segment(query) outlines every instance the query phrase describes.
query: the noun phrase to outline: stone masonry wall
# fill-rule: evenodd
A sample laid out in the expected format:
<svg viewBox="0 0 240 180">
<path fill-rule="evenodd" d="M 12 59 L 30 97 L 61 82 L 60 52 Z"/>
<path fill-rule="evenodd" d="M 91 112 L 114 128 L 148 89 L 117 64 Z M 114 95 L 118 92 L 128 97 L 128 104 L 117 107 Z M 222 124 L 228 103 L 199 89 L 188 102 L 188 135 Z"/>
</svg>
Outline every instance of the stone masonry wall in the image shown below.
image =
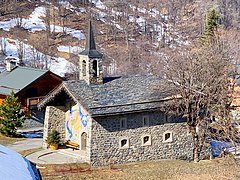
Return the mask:
<svg viewBox="0 0 240 180">
<path fill-rule="evenodd" d="M 44 124 L 43 141 L 43 148 L 47 148 L 47 143 L 44 141 L 47 139 L 48 133 L 55 129 L 56 130 L 60 133 L 61 141 L 61 143 L 64 143 L 65 141 L 66 132 L 65 129 L 65 108 L 60 106 L 58 107 L 48 106 L 47 108 L 46 106 L 45 119 Z"/>
<path fill-rule="evenodd" d="M 103 82 L 103 76 L 102 63 L 102 59 L 94 58 L 89 58 L 88 56 L 84 55 L 80 55 L 79 61 L 79 65 L 80 69 L 79 74 L 80 80 L 84 80 L 89 84 L 102 84 Z M 97 75 L 96 77 L 94 76 L 93 61 L 97 60 Z M 87 74 L 83 75 L 83 69 L 84 69 L 83 65 L 83 61 L 87 62 L 86 63 L 86 68 L 85 66 L 86 73 Z"/>
<path fill-rule="evenodd" d="M 118 116 L 101 117 L 95 118 L 92 123 L 91 146 L 91 164 L 94 166 L 99 166 L 108 165 L 110 161 L 119 164 L 130 162 L 147 160 L 170 159 L 193 159 L 193 148 L 192 137 L 188 130 L 187 124 L 183 119 L 167 118 L 163 113 L 157 112 L 150 112 L 148 113 L 141 113 Z M 127 129 L 121 129 L 120 124 L 120 118 L 127 118 Z M 143 116 L 149 116 L 149 126 L 143 128 Z M 129 147 L 125 148 L 121 147 L 121 139 L 128 139 Z M 170 137 L 170 142 L 164 142 L 165 136 L 164 132 L 172 134 L 172 140 Z M 143 137 L 149 136 L 151 141 L 143 145 Z M 210 152 L 208 148 L 204 148 L 205 154 Z"/>
</svg>

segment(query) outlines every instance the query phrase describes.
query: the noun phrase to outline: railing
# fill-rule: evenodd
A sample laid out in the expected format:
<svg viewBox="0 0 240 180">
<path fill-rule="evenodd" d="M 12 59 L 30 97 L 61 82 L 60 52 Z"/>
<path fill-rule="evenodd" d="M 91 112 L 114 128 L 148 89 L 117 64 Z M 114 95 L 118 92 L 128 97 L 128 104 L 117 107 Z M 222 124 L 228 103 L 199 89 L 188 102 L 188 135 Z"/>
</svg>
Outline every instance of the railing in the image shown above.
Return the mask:
<svg viewBox="0 0 240 180">
<path fill-rule="evenodd" d="M 39 96 L 41 97 L 37 97 L 27 98 L 27 107 L 30 109 L 36 108 L 38 103 L 46 96 Z"/>
</svg>

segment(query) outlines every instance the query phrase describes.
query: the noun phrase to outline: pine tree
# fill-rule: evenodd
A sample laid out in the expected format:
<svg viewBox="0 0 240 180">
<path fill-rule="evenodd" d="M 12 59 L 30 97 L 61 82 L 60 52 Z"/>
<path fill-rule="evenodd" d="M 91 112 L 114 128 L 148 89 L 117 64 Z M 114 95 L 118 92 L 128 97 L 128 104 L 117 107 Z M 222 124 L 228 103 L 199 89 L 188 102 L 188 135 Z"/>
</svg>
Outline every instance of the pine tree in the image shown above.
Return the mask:
<svg viewBox="0 0 240 180">
<path fill-rule="evenodd" d="M 205 28 L 204 33 L 202 37 L 203 41 L 208 41 L 206 42 L 213 40 L 215 36 L 215 33 L 217 29 L 218 25 L 217 20 L 218 22 L 219 17 L 215 9 L 216 8 L 212 8 L 211 10 L 210 8 L 209 14 L 208 12 Z"/>
<path fill-rule="evenodd" d="M 7 136 L 16 136 L 16 132 L 17 128 L 22 126 L 22 124 L 24 121 L 25 117 L 24 112 L 23 112 L 21 107 L 21 103 L 18 102 L 18 97 L 14 97 L 14 93 L 12 92 L 11 91 L 11 95 L 6 97 L 2 104 L 1 106 L 0 104 L 0 133 Z"/>
</svg>

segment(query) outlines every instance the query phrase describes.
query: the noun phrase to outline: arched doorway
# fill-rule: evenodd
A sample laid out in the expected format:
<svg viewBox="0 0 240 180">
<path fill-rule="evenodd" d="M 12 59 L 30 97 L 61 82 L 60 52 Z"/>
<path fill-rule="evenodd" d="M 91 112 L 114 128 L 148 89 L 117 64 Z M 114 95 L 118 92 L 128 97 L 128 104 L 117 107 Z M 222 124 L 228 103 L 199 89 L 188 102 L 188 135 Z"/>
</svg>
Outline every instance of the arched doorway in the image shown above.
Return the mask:
<svg viewBox="0 0 240 180">
<path fill-rule="evenodd" d="M 81 150 L 86 150 L 87 140 L 87 133 L 85 132 L 84 131 L 81 135 Z"/>
</svg>

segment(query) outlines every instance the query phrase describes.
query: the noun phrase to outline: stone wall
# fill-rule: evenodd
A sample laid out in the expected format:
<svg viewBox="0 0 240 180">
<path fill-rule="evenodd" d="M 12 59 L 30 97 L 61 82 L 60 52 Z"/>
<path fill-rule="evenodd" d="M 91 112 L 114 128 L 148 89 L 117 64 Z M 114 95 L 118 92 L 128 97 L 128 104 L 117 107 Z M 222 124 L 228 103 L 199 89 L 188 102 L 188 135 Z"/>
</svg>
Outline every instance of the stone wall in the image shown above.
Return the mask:
<svg viewBox="0 0 240 180">
<path fill-rule="evenodd" d="M 94 166 L 98 166 L 107 165 L 111 161 L 118 164 L 137 161 L 164 159 L 193 159 L 193 148 L 192 137 L 188 130 L 187 124 L 183 119 L 169 118 L 162 113 L 158 112 L 149 112 L 147 113 L 141 113 L 118 116 L 101 117 L 95 118 L 92 123 L 91 146 L 91 164 Z M 120 118 L 127 118 L 127 129 L 121 129 L 120 124 Z M 149 126 L 143 127 L 143 117 L 146 116 L 149 118 Z M 128 139 L 127 146 L 121 147 L 121 139 Z M 145 144 L 143 144 L 143 138 L 148 135 L 151 139 Z M 172 134 L 171 138 L 164 142 L 165 136 L 168 133 Z M 209 149 L 205 147 L 205 152 L 210 153 Z"/>
<path fill-rule="evenodd" d="M 45 141 L 48 135 L 53 129 L 55 129 L 60 133 L 61 139 L 61 143 L 65 143 L 69 138 L 69 137 L 66 130 L 66 113 L 69 108 L 67 109 L 64 107 L 59 107 L 49 106 L 46 108 L 44 125 L 43 140 L 43 147 L 47 149 L 47 144 Z M 79 144 L 80 145 L 80 149 L 78 153 L 80 157 L 79 158 L 84 162 L 90 163 L 90 152 L 91 134 L 92 120 L 89 114 L 89 121 L 85 127 L 79 128 L 74 127 L 73 137 L 72 137 L 71 141 L 72 141 Z M 86 144 L 86 148 L 87 149 L 83 150 L 82 149 L 81 135 L 84 133 L 88 134 L 87 135 Z M 85 112 L 87 116 L 89 113 L 82 107 L 82 112 Z"/>
<path fill-rule="evenodd" d="M 90 58 L 86 55 L 79 55 L 79 68 L 80 66 L 79 76 L 80 80 L 84 80 L 89 84 L 102 84 L 103 82 L 103 76 L 102 63 L 102 59 L 96 58 Z M 93 62 L 96 61 L 97 63 L 97 68 L 95 71 L 93 68 Z M 85 61 L 85 68 L 83 65 L 83 61 Z M 94 73 L 97 73 L 96 77 L 95 75 L 94 77 Z M 85 70 L 85 74 L 84 76 L 84 72 Z M 98 72 L 95 72 L 96 71 Z"/>
<path fill-rule="evenodd" d="M 47 139 L 48 133 L 55 129 L 56 130 L 60 133 L 61 139 L 61 143 L 64 143 L 66 140 L 65 135 L 66 137 L 65 124 L 65 108 L 61 106 L 57 107 L 52 106 L 48 106 L 47 108 L 46 106 L 45 119 L 44 123 L 43 140 L 43 147 L 46 148 L 47 148 L 47 145 L 45 141 Z"/>
</svg>

